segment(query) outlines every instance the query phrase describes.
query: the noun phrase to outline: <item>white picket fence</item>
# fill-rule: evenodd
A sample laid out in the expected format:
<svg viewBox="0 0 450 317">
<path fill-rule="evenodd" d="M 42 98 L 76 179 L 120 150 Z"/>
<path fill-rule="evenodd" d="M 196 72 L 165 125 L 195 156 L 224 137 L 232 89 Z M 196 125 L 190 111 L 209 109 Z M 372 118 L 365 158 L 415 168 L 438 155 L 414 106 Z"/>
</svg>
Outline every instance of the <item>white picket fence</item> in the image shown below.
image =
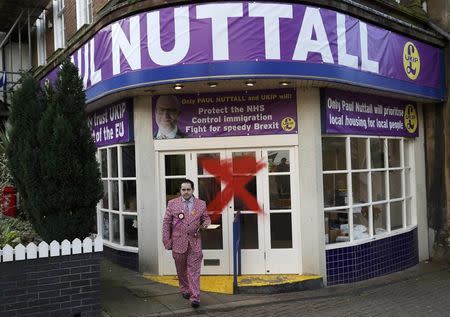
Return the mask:
<svg viewBox="0 0 450 317">
<path fill-rule="evenodd" d="M 60 243 L 56 241 L 52 241 L 49 246 L 46 242 L 42 242 L 37 245 L 33 243 L 29 243 L 26 247 L 21 244 L 19 244 L 14 248 L 9 245 L 0 250 L 0 262 L 7 262 L 24 260 L 28 259 L 32 259 L 52 257 L 76 254 L 99 252 L 103 251 L 103 241 L 101 236 L 97 236 L 94 240 L 92 238 L 88 237 L 82 241 L 79 239 L 75 239 L 71 242 L 67 240 L 64 240 Z"/>
</svg>

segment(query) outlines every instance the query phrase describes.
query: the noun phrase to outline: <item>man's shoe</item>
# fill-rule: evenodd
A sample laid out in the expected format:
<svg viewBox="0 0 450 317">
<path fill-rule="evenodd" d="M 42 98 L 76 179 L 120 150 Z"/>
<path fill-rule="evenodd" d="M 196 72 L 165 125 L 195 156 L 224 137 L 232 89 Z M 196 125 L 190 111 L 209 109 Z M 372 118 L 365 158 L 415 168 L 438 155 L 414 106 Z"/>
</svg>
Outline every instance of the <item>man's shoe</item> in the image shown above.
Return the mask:
<svg viewBox="0 0 450 317">
<path fill-rule="evenodd" d="M 193 301 L 192 300 L 191 305 L 193 308 L 198 308 L 200 305 L 201 304 L 197 301 Z"/>
<path fill-rule="evenodd" d="M 190 294 L 188 293 L 182 293 L 182 297 L 185 299 L 190 299 Z"/>
</svg>

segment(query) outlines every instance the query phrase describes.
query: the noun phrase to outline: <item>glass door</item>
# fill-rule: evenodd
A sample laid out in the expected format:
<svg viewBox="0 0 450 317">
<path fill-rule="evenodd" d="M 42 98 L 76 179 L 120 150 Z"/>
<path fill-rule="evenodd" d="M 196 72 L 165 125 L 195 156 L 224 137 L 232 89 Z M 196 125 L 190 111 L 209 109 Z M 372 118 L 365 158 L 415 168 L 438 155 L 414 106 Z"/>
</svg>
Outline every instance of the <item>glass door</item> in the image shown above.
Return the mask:
<svg viewBox="0 0 450 317">
<path fill-rule="evenodd" d="M 294 157 L 295 153 L 292 148 L 285 148 L 283 149 L 262 149 L 263 156 L 267 164 L 267 168 L 263 170 L 264 204 L 265 259 L 266 267 L 266 274 L 295 274 L 299 273 L 298 257 L 298 231 L 293 228 L 298 228 L 296 208 L 297 204 L 296 199 L 298 195 L 293 195 L 294 192 L 298 193 L 296 179 L 297 172 Z"/>
<path fill-rule="evenodd" d="M 253 211 L 246 201 L 236 194 L 231 201 L 229 207 L 230 212 L 228 213 L 231 224 L 237 211 L 241 211 L 241 266 L 242 274 L 265 274 L 264 213 L 260 213 Z M 234 182 L 245 182 L 245 189 L 256 201 L 259 205 L 263 207 L 263 192 L 262 171 L 256 171 L 256 162 L 261 162 L 261 150 L 253 150 L 255 149 L 244 150 L 240 150 L 234 151 L 227 151 L 227 158 L 232 160 L 232 171 Z M 232 226 L 230 226 L 230 236 L 232 241 Z M 232 263 L 232 249 L 230 255 L 230 266 Z"/>
</svg>

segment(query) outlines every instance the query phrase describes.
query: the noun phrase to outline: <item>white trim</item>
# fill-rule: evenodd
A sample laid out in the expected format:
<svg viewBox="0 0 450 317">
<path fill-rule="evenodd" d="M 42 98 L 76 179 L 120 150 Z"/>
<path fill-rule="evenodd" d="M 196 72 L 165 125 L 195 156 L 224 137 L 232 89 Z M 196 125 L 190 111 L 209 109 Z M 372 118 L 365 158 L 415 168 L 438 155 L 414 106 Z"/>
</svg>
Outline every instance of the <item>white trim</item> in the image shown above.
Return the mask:
<svg viewBox="0 0 450 317">
<path fill-rule="evenodd" d="M 186 150 L 187 151 L 207 149 L 208 150 L 221 149 L 248 148 L 248 144 L 254 144 L 259 146 L 257 147 L 274 147 L 293 146 L 298 145 L 298 138 L 297 134 L 291 134 L 287 135 L 270 135 L 270 137 L 266 136 L 243 136 L 233 137 L 213 138 L 189 139 L 188 143 L 185 139 L 155 140 L 154 141 L 155 150 L 160 151 L 173 151 L 174 148 L 178 151 Z"/>
<path fill-rule="evenodd" d="M 105 247 L 106 246 L 116 250 L 130 252 L 134 253 L 138 253 L 139 251 L 140 250 L 136 247 L 124 246 L 113 243 L 109 241 L 105 241 L 104 239 L 103 243 Z"/>
<path fill-rule="evenodd" d="M 46 18 L 45 11 L 43 11 L 40 15 L 38 19 L 36 21 L 36 32 L 37 54 L 37 60 L 38 66 L 46 64 L 46 60 L 47 56 L 46 51 Z"/>
<path fill-rule="evenodd" d="M 341 248 L 350 247 L 375 241 L 387 238 L 401 234 L 409 232 L 417 228 L 417 226 L 413 226 L 411 227 L 410 227 L 399 229 L 394 230 L 389 233 L 379 234 L 369 238 L 355 240 L 351 242 L 344 242 L 338 243 L 328 244 L 325 246 L 325 250 L 328 250 Z"/>
<path fill-rule="evenodd" d="M 53 14 L 54 42 L 54 46 L 55 50 L 66 47 L 65 46 L 65 30 L 64 13 L 65 9 L 64 0 L 53 0 Z"/>
</svg>

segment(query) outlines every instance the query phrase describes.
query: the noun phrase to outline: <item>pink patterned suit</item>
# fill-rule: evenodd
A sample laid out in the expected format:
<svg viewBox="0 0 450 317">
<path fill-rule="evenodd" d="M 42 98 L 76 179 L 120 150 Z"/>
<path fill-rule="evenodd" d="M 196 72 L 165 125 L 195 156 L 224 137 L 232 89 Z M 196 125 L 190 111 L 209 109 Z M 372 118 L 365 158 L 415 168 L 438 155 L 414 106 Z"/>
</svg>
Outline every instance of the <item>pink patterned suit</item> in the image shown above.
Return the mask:
<svg viewBox="0 0 450 317">
<path fill-rule="evenodd" d="M 181 196 L 169 201 L 163 221 L 163 244 L 167 250 L 172 250 L 172 254 L 175 262 L 181 292 L 190 294 L 190 301 L 200 301 L 200 275 L 201 263 L 203 256 L 201 245 L 201 236 L 198 229 L 207 227 L 211 222 L 206 209 L 206 202 L 194 197 L 192 212 L 184 210 Z"/>
</svg>

